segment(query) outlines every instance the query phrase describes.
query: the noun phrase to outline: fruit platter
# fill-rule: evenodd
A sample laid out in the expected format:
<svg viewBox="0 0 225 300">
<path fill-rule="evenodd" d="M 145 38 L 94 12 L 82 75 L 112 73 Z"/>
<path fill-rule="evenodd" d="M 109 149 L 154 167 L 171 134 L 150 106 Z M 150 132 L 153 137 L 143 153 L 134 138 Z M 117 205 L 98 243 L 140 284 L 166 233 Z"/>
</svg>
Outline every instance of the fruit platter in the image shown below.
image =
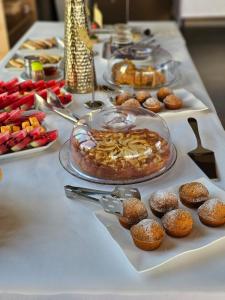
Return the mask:
<svg viewBox="0 0 225 300">
<path fill-rule="evenodd" d="M 69 104 L 72 100 L 71 94 L 66 93 L 63 91 L 64 81 L 60 81 L 52 80 L 47 82 L 43 80 L 35 82 L 28 80 L 20 83 L 16 77 L 7 82 L 0 81 L 0 160 L 10 157 L 16 157 L 30 153 L 41 151 L 51 146 L 56 140 L 58 136 L 58 130 L 50 130 L 46 120 L 46 114 L 43 112 L 35 110 L 35 93 L 39 94 L 43 99 L 47 100 L 47 89 L 49 89 L 58 96 L 63 106 Z"/>
<path fill-rule="evenodd" d="M 50 146 L 57 139 L 58 135 L 58 130 L 53 130 L 49 131 L 44 121 L 45 117 L 46 117 L 45 113 L 37 111 L 30 111 L 29 113 L 22 111 L 24 110 L 16 109 L 9 112 L 4 112 L 0 113 L 0 159 L 4 158 L 11 156 L 16 152 L 22 151 L 26 153 L 25 150 L 40 148 L 44 146 Z"/>
<path fill-rule="evenodd" d="M 64 87 L 65 83 L 63 80 L 59 81 L 53 80 L 46 82 L 42 80 L 35 82 L 30 81 L 32 80 L 27 80 L 23 82 L 19 82 L 17 78 L 13 78 L 13 79 L 7 82 L 0 81 L 0 110 L 9 112 L 13 110 L 18 108 L 25 111 L 33 108 L 35 99 L 34 97 L 35 93 L 39 94 L 42 98 L 47 99 L 47 89 L 50 88 L 59 98 L 63 105 L 65 105 L 71 102 L 72 98 L 71 94 L 65 93 L 62 88 Z"/>
</svg>

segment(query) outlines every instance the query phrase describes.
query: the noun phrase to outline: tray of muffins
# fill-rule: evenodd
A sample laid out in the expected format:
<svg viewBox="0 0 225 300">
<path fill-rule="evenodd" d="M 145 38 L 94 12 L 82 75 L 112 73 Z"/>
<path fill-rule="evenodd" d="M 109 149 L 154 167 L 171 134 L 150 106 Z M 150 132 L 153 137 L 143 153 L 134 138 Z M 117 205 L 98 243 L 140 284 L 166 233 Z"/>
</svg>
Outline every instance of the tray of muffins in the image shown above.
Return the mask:
<svg viewBox="0 0 225 300">
<path fill-rule="evenodd" d="M 142 107 L 146 109 L 155 113 L 164 114 L 170 114 L 197 111 L 201 111 L 208 110 L 208 108 L 201 100 L 196 97 L 186 89 L 172 89 L 167 87 L 163 87 L 155 91 L 151 91 L 145 90 L 136 91 L 129 89 L 124 91 L 112 92 L 109 97 L 112 103 L 117 106 L 127 107 L 134 108 L 138 108 Z"/>
<path fill-rule="evenodd" d="M 139 272 L 143 272 L 157 268 L 181 255 L 187 255 L 196 251 L 201 251 L 216 242 L 225 238 L 225 192 L 216 186 L 206 178 L 201 178 L 191 182 L 187 182 L 161 190 L 157 190 L 152 193 L 149 193 L 145 199 L 126 199 L 123 203 L 123 215 L 119 217 L 106 213 L 100 210 L 95 213 L 97 218 L 104 226 L 113 239 L 119 246 L 118 251 L 124 253 L 135 269 Z"/>
</svg>

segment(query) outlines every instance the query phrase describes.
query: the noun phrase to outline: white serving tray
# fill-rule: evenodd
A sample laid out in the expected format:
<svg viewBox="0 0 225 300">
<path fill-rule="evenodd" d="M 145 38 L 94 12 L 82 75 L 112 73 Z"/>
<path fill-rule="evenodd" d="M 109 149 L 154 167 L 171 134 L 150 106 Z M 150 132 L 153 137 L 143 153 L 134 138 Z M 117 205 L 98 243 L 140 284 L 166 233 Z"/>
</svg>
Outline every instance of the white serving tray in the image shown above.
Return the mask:
<svg viewBox="0 0 225 300">
<path fill-rule="evenodd" d="M 5 154 L 0 155 L 0 161 L 12 159 L 22 158 L 23 157 L 30 156 L 36 153 L 44 151 L 51 147 L 57 140 L 57 139 L 53 141 L 44 146 L 22 150 L 17 152 L 13 152 Z M 50 127 L 46 121 L 46 120 L 42 123 L 46 130 L 46 131 L 50 131 L 55 129 L 50 128 Z"/>
<path fill-rule="evenodd" d="M 215 243 L 220 240 L 225 238 L 225 226 L 214 228 L 208 227 L 202 224 L 199 220 L 196 209 L 190 209 L 184 206 L 180 202 L 178 207 L 184 208 L 190 211 L 193 217 L 194 223 L 193 229 L 190 235 L 184 238 L 174 238 L 167 235 L 166 236 L 161 246 L 157 249 L 153 251 L 144 251 L 136 247 L 133 242 L 130 232 L 121 226 L 116 216 L 107 213 L 102 210 L 95 212 L 96 216 L 101 223 L 105 226 L 112 238 L 112 242 L 117 243 L 135 269 L 139 272 L 145 272 L 157 268 L 181 255 L 194 253 L 196 251 L 203 251 L 203 249 Z M 216 186 L 209 180 L 205 178 L 202 178 L 194 180 L 205 184 L 210 193 L 210 197 L 212 198 L 216 197 L 221 199 L 225 199 L 225 192 Z M 179 185 L 165 189 L 174 192 L 178 194 Z M 143 200 L 149 209 L 148 199 L 143 199 Z M 160 220 L 149 212 L 149 216 L 160 221 Z"/>
<path fill-rule="evenodd" d="M 173 89 L 174 94 L 179 97 L 183 100 L 183 106 L 181 109 L 173 110 L 169 110 L 163 107 L 161 111 L 157 114 L 164 116 L 175 115 L 188 112 L 195 112 L 204 111 L 208 110 L 208 108 L 203 102 L 190 92 L 188 90 L 184 89 Z M 155 97 L 157 92 L 155 91 L 150 91 L 151 95 L 154 97 Z"/>
</svg>

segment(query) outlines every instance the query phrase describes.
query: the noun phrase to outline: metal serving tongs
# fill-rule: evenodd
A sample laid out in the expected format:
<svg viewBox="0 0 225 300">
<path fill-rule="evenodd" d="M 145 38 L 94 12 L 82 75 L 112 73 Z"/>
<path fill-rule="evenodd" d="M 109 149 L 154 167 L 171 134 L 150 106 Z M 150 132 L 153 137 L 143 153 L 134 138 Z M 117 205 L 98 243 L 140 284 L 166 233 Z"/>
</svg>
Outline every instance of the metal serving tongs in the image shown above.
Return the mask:
<svg viewBox="0 0 225 300">
<path fill-rule="evenodd" d="M 61 108 L 59 107 L 53 106 L 53 105 L 48 98 L 48 102 L 40 96 L 36 92 L 35 95 L 35 108 L 41 111 L 47 112 L 45 111 L 51 111 L 59 115 L 65 119 L 73 123 L 76 123 L 80 120 L 74 115 L 72 115 L 62 107 Z M 48 93 L 47 98 L 52 97 L 54 94 L 54 97 L 58 97 L 51 91 L 49 90 L 46 92 Z"/>
<path fill-rule="evenodd" d="M 111 195 L 103 195 L 99 198 L 96 198 L 87 194 L 88 193 L 83 193 L 77 189 L 78 190 L 74 190 L 71 186 L 68 185 L 64 187 L 65 191 L 67 197 L 71 199 L 75 199 L 78 197 L 76 196 L 81 196 L 85 199 L 90 201 L 99 203 L 101 205 L 105 212 L 119 216 L 122 216 L 123 214 L 123 200 L 125 199 L 115 197 Z"/>
<path fill-rule="evenodd" d="M 139 190 L 136 188 L 119 187 L 115 187 L 111 192 L 109 191 L 104 191 L 95 189 L 91 189 L 87 188 L 73 186 L 67 185 L 65 187 L 65 191 L 67 188 L 76 193 L 76 192 L 81 193 L 84 195 L 90 195 L 88 194 L 94 195 L 92 194 L 99 195 L 109 195 L 113 197 L 125 199 L 128 198 L 134 198 L 141 199 L 141 195 Z"/>
</svg>

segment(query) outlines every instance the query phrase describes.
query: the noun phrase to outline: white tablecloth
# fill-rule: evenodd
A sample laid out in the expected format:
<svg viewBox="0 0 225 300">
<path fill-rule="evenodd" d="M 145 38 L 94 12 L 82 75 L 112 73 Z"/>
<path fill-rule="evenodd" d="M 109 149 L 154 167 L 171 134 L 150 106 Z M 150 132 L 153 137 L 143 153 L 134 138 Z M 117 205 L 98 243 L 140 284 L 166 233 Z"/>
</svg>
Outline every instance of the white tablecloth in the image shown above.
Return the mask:
<svg viewBox="0 0 225 300">
<path fill-rule="evenodd" d="M 3 205 L 6 212 L 13 220 L 10 232 L 7 236 L 3 236 L 0 245 L 0 299 L 108 299 L 180 299 L 208 299 L 212 297 L 223 300 L 225 296 L 225 258 L 224 254 L 225 242 L 224 240 L 201 251 L 180 257 L 156 270 L 142 274 L 137 273 L 130 264 L 118 246 L 111 238 L 105 229 L 93 215 L 93 210 L 100 209 L 97 205 L 70 200 L 65 197 L 63 186 L 67 184 L 96 187 L 96 185 L 74 178 L 61 167 L 58 158 L 58 152 L 61 145 L 68 139 L 71 129 L 71 124 L 56 116 L 51 115 L 47 118 L 53 126 L 60 129 L 60 138 L 56 145 L 45 153 L 18 160 L 0 162 L 5 177 L 0 184 L 0 212 Z M 182 61 L 182 80 L 179 85 L 189 90 L 210 107 L 211 112 L 194 114 L 198 121 L 203 144 L 207 147 L 215 151 L 218 164 L 220 179 L 217 183 L 220 187 L 225 188 L 225 135 L 212 104 L 195 68 L 175 23 L 171 22 L 155 23 L 146 24 L 151 27 L 153 31 L 158 32 L 158 39 L 173 55 L 176 59 Z M 158 179 L 137 185 L 144 197 L 152 191 L 156 189 L 198 178 L 204 175 L 189 158 L 185 153 L 194 148 L 196 142 L 191 129 L 186 121 L 188 113 L 181 116 L 167 117 L 166 120 L 171 132 L 171 136 L 178 151 L 178 158 L 174 167 L 166 174 Z M 63 35 L 63 25 L 58 23 L 37 22 L 23 39 L 30 37 Z M 5 71 L 3 67 L 7 60 L 15 51 L 19 44 L 17 44 L 0 65 L 0 79 L 7 80 L 16 74 Z M 104 62 L 98 57 L 96 63 L 98 76 L 100 76 Z M 112 189 L 108 185 L 105 189 Z"/>
</svg>

